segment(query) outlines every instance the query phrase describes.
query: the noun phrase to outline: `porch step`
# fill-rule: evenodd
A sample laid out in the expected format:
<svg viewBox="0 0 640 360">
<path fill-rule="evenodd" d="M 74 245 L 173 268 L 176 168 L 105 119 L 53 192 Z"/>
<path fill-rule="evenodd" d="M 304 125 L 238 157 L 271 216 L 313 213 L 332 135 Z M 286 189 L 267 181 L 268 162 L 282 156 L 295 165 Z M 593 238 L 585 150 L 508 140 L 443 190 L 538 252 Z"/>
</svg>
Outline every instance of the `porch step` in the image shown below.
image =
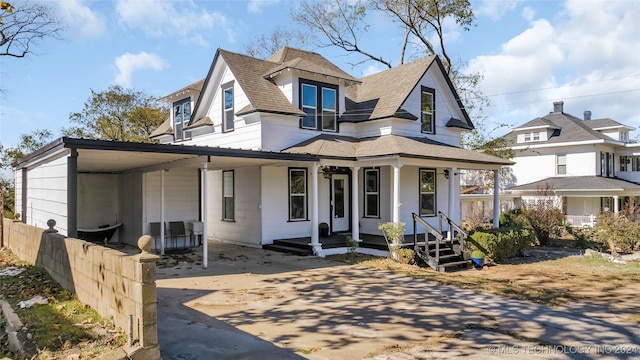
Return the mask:
<svg viewBox="0 0 640 360">
<path fill-rule="evenodd" d="M 443 270 L 441 271 L 448 272 L 446 271 L 458 270 L 467 269 L 471 261 L 467 260 L 461 260 L 459 261 L 445 262 L 441 262 L 440 266 Z"/>
<path fill-rule="evenodd" d="M 310 246 L 305 248 L 297 246 L 292 246 L 276 244 L 274 240 L 274 244 L 267 244 L 262 246 L 263 249 L 268 250 L 296 255 L 301 256 L 308 256 L 314 254 Z"/>
</svg>

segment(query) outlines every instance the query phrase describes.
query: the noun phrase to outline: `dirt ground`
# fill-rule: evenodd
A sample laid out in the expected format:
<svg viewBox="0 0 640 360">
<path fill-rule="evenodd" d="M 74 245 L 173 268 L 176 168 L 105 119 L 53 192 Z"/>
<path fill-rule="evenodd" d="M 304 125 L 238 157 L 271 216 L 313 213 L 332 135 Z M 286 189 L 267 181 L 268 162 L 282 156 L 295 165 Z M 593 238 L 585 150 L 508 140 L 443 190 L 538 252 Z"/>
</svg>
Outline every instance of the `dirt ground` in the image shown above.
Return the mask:
<svg viewBox="0 0 640 360">
<path fill-rule="evenodd" d="M 157 285 L 159 326 L 171 319 L 185 319 L 185 329 L 163 330 L 160 335 L 160 346 L 164 359 L 197 358 L 177 335 L 197 326 L 204 329 L 221 330 L 261 342 L 261 358 L 356 359 L 418 359 L 469 356 L 478 359 L 513 358 L 516 353 L 542 359 L 597 358 L 619 358 L 615 355 L 586 346 L 627 346 L 632 355 L 624 358 L 640 357 L 637 295 L 640 282 L 637 264 L 629 264 L 629 269 L 612 267 L 597 260 L 584 259 L 565 250 L 546 251 L 506 264 L 446 274 L 380 260 L 351 264 L 312 257 L 301 257 L 210 242 L 209 269 L 202 269 L 200 254 L 163 258 L 159 264 Z M 237 337 L 226 337 L 224 343 L 193 338 L 193 342 L 208 341 L 203 354 L 223 354 L 219 358 L 254 358 L 257 353 Z"/>
</svg>

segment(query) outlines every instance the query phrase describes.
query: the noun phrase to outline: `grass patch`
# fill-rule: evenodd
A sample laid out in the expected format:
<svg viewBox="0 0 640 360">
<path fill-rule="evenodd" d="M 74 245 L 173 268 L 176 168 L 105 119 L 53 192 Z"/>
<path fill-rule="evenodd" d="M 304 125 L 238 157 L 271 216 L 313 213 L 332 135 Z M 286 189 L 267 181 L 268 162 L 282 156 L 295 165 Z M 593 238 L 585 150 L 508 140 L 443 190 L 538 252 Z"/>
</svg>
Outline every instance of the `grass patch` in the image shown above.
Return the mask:
<svg viewBox="0 0 640 360">
<path fill-rule="evenodd" d="M 8 249 L 2 249 L 0 253 L 0 269 L 10 266 L 24 267 L 25 271 L 16 276 L 0 276 L 0 295 L 6 299 L 20 318 L 24 326 L 28 328 L 33 340 L 39 349 L 53 352 L 72 349 L 78 346 L 91 348 L 91 353 L 107 347 L 118 347 L 124 345 L 126 337 L 113 329 L 113 323 L 109 320 L 101 318 L 97 312 L 81 303 L 72 293 L 64 289 L 41 267 L 29 266 L 16 257 Z M 35 305 L 29 308 L 20 309 L 19 302 L 28 300 L 39 295 L 48 299 L 49 304 L 43 305 Z M 9 353 L 2 343 L 0 347 L 0 352 Z"/>
</svg>

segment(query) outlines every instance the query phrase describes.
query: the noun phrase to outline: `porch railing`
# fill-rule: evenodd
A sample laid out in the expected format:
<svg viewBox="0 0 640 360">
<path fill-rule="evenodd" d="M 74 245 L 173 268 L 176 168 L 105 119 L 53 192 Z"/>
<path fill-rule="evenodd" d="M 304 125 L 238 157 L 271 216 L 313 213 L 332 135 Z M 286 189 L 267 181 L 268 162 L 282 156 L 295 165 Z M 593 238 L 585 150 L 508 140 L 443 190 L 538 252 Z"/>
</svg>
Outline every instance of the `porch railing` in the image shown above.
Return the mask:
<svg viewBox="0 0 640 360">
<path fill-rule="evenodd" d="M 493 259 L 488 255 L 489 253 L 484 246 L 483 246 L 470 237 L 467 232 L 463 230 L 460 226 L 450 219 L 447 215 L 440 211 L 439 210 L 438 214 L 441 232 L 442 230 L 442 222 L 443 220 L 447 222 L 448 226 L 447 238 L 452 242 L 455 236 L 459 241 L 459 246 L 454 247 L 453 249 L 455 253 L 466 258 L 470 255 L 465 253 L 466 243 L 470 243 L 476 248 L 483 252 L 488 263 L 493 263 Z"/>
<path fill-rule="evenodd" d="M 593 227 L 595 223 L 596 217 L 595 215 L 565 215 L 567 222 L 572 225 L 570 226 L 577 227 Z"/>
<path fill-rule="evenodd" d="M 414 251 L 422 257 L 426 261 L 429 266 L 438 271 L 439 271 L 440 257 L 440 246 L 444 239 L 442 232 L 437 230 L 423 219 L 417 213 L 412 213 L 413 221 L 413 225 Z M 421 250 L 418 241 L 417 225 L 419 224 L 425 228 L 424 251 Z M 430 247 L 429 234 L 431 234 L 435 239 L 434 243 L 435 249 L 434 257 L 430 253 Z"/>
</svg>

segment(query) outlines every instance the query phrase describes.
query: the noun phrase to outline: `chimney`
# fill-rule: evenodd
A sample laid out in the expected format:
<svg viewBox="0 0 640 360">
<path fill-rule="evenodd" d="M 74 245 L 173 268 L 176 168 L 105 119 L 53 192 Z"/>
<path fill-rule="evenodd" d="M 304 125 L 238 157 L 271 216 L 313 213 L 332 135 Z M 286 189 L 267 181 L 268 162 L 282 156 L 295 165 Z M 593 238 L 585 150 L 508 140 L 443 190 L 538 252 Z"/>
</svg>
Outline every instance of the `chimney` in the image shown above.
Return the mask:
<svg viewBox="0 0 640 360">
<path fill-rule="evenodd" d="M 590 120 L 591 120 L 591 115 L 592 115 L 591 111 L 587 111 L 589 110 L 585 111 L 584 112 L 584 119 L 585 121 Z"/>
<path fill-rule="evenodd" d="M 555 101 L 554 103 L 553 101 L 554 109 L 554 113 L 563 113 L 563 106 L 564 102 L 562 101 Z"/>
</svg>

